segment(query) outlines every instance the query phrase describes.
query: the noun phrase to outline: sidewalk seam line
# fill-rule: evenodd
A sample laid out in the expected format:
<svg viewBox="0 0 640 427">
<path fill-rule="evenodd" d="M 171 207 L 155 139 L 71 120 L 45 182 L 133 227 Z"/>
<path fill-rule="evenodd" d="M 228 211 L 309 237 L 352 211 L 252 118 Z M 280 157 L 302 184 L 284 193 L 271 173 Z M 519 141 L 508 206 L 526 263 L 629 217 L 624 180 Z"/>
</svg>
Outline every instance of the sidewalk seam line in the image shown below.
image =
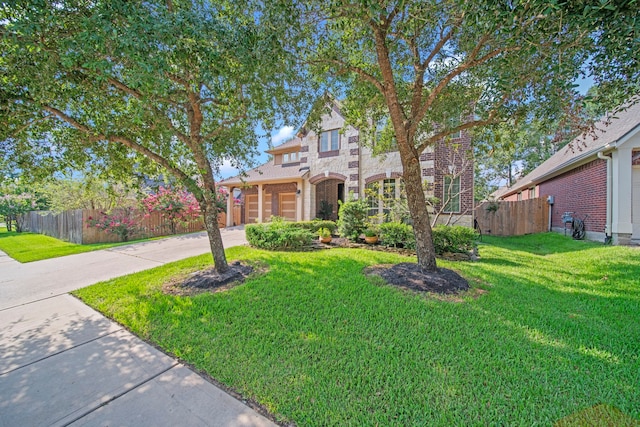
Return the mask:
<svg viewBox="0 0 640 427">
<path fill-rule="evenodd" d="M 164 265 L 166 262 L 153 259 L 147 258 L 137 255 L 124 253 L 111 249 L 104 250 L 115 254 L 128 256 L 134 258 L 157 263 L 160 265 Z"/>
<path fill-rule="evenodd" d="M 125 330 L 121 327 L 118 329 L 104 334 L 84 342 L 65 349 L 30 362 L 26 364 L 4 372 L 0 372 L 0 377 L 5 375 L 16 371 L 40 362 L 52 357 L 59 355 L 66 352 L 80 347 L 113 334 Z"/>
<path fill-rule="evenodd" d="M 0 312 L 28 305 L 37 302 L 43 301 L 49 299 L 58 297 L 64 295 L 70 294 L 70 292 L 63 292 L 63 293 L 52 295 L 38 299 L 32 300 L 12 306 L 3 308 L 0 308 Z"/>
<path fill-rule="evenodd" d="M 179 365 L 179 362 L 174 360 L 174 363 L 170 366 L 154 375 L 146 379 L 126 390 L 118 394 L 113 396 L 104 402 L 103 402 L 94 408 L 90 409 L 83 413 L 79 415 L 75 418 L 63 424 L 62 427 L 67 427 L 103 407 L 125 395 L 132 391 L 153 380 Z"/>
</svg>

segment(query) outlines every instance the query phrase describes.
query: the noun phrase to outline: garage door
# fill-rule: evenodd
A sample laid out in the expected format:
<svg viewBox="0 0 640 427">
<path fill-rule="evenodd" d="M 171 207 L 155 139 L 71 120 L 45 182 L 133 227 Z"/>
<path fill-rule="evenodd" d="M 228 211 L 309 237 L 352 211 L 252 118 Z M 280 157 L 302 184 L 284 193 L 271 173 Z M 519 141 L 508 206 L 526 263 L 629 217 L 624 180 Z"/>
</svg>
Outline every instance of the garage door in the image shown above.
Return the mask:
<svg viewBox="0 0 640 427">
<path fill-rule="evenodd" d="M 258 195 L 246 195 L 245 198 L 246 220 L 246 224 L 251 224 L 255 223 L 258 217 Z"/>
<path fill-rule="evenodd" d="M 279 206 L 280 216 L 286 219 L 294 221 L 296 220 L 296 197 L 295 193 L 281 193 L 279 196 Z"/>
</svg>

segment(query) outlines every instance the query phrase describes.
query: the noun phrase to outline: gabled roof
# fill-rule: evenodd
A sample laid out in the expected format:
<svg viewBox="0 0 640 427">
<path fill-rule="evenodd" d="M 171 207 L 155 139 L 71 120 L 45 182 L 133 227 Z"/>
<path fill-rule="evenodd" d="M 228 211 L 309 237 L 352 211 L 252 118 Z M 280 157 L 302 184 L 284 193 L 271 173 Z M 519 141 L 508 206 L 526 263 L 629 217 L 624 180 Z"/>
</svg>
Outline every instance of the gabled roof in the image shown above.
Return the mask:
<svg viewBox="0 0 640 427">
<path fill-rule="evenodd" d="M 244 175 L 240 175 L 220 181 L 219 184 L 225 186 L 234 185 L 253 184 L 291 179 L 297 179 L 301 178 L 308 172 L 309 168 L 300 165 L 296 163 L 288 165 L 275 165 L 272 160 L 246 172 Z"/>
<path fill-rule="evenodd" d="M 271 154 L 276 153 L 287 150 L 297 147 L 299 148 L 301 145 L 302 140 L 298 137 L 295 137 L 279 145 L 268 150 L 265 150 L 265 152 Z"/>
<path fill-rule="evenodd" d="M 599 122 L 594 125 L 594 130 L 587 135 L 578 137 L 565 147 L 561 149 L 530 173 L 510 187 L 505 187 L 492 194 L 497 199 L 529 188 L 596 158 L 599 151 L 607 152 L 613 150 L 626 141 L 628 137 L 640 130 L 640 103 L 636 100 L 635 104 L 625 107 L 618 113 L 612 116 L 604 116 Z"/>
</svg>

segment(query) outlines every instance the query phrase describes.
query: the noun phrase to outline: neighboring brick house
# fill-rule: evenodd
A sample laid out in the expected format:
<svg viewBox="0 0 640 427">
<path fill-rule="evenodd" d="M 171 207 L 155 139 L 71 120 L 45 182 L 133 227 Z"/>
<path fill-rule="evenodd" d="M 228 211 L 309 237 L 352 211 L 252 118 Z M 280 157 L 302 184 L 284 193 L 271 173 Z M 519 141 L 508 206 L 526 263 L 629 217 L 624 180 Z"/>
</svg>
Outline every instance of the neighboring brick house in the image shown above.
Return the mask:
<svg viewBox="0 0 640 427">
<path fill-rule="evenodd" d="M 552 228 L 557 231 L 564 231 L 562 216 L 566 212 L 573 212 L 581 219 L 588 215 L 585 224 L 588 239 L 603 240 L 608 236 L 612 238 L 614 244 L 640 243 L 640 102 L 609 118 L 605 117 L 596 125 L 593 133 L 576 139 L 566 147 L 560 150 L 537 168 L 510 187 L 499 190 L 493 195 L 498 199 L 510 201 L 541 197 L 553 196 L 554 202 L 552 209 Z"/>
<path fill-rule="evenodd" d="M 295 138 L 267 151 L 272 158 L 266 163 L 249 171 L 244 175 L 223 180 L 219 184 L 227 187 L 231 193 L 236 189 L 241 189 L 242 210 L 241 223 L 265 222 L 273 215 L 297 221 L 314 219 L 323 216 L 337 220 L 339 200 L 346 201 L 350 194 L 355 198 L 365 197 L 372 189 L 387 198 L 397 198 L 401 196 L 402 181 L 402 167 L 398 151 L 393 151 L 377 156 L 373 154 L 372 149 L 361 144 L 358 130 L 346 124 L 338 103 L 334 101 L 331 105 L 331 111 L 321 116 L 320 135 L 311 130 L 303 130 Z M 470 153 L 471 144 L 469 136 L 464 132 L 452 137 L 448 143 L 443 142 L 430 151 L 423 153 L 420 158 L 427 195 L 439 198 L 446 206 L 434 206 L 435 212 L 440 211 L 442 219 L 452 217 L 457 224 L 471 225 L 473 208 L 473 162 L 459 153 Z M 387 207 L 379 198 L 368 197 L 371 214 L 384 212 Z M 228 226 L 233 225 L 233 215 L 228 215 Z M 228 209 L 232 208 L 230 199 Z"/>
</svg>

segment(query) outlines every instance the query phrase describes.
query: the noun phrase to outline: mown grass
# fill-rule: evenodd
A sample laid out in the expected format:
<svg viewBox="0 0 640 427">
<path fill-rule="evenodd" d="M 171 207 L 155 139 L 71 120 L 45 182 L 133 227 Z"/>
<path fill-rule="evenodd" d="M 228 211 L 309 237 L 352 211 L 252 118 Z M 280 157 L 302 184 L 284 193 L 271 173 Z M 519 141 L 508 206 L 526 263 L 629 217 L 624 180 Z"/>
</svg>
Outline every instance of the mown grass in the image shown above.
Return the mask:
<svg viewBox="0 0 640 427">
<path fill-rule="evenodd" d="M 637 420 L 640 414 L 640 250 L 572 241 L 559 235 L 547 234 L 514 238 L 486 238 L 480 249 L 481 261 L 472 263 L 439 263 L 443 266 L 455 269 L 469 279 L 475 289 L 460 300 L 445 300 L 403 291 L 362 276 L 366 265 L 407 261 L 395 254 L 353 249 L 335 249 L 308 253 L 274 253 L 239 247 L 228 250 L 229 259 L 257 260 L 269 264 L 269 272 L 227 292 L 186 297 L 167 296 L 160 291 L 165 280 L 211 265 L 211 256 L 202 256 L 77 290 L 76 295 L 144 338 L 211 375 L 215 379 L 265 406 L 280 421 L 305 425 L 548 425 L 596 405 L 608 405 Z"/>
<path fill-rule="evenodd" d="M 133 242 L 107 243 L 102 243 L 81 245 L 63 241 L 45 235 L 25 232 L 19 233 L 14 231 L 8 232 L 5 227 L 0 227 L 0 250 L 4 252 L 12 258 L 20 262 L 24 263 L 92 251 L 99 250 L 132 243 Z"/>
</svg>

